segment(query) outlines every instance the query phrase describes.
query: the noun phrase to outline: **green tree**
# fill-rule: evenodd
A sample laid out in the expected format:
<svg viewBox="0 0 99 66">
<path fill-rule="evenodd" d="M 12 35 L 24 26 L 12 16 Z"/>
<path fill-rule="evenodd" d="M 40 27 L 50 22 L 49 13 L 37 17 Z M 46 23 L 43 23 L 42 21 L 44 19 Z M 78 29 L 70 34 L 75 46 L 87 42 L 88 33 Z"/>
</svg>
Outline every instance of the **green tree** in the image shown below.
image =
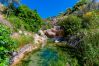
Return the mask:
<svg viewBox="0 0 99 66">
<path fill-rule="evenodd" d="M 11 13 L 15 10 L 16 6 L 14 5 L 19 5 L 20 4 L 20 0 L 0 0 L 0 2 L 6 6 L 6 10 L 5 8 L 4 13 L 6 14 L 7 18 L 10 14 Z"/>
<path fill-rule="evenodd" d="M 25 27 L 24 25 L 25 29 L 32 31 L 30 30 L 34 31 L 38 31 L 38 29 L 40 29 L 43 23 L 41 19 L 36 10 L 32 10 L 26 6 L 24 5 L 20 5 L 22 6 L 19 6 L 16 12 L 16 16 L 17 16 L 23 20 L 26 25 Z M 28 25 L 28 26 L 27 27 L 27 25 Z M 36 28 L 36 29 L 35 30 L 35 28 Z"/>
<path fill-rule="evenodd" d="M 63 20 L 61 20 L 58 22 L 60 26 L 64 27 L 65 35 L 68 35 L 73 34 L 77 32 L 79 32 L 77 31 L 81 28 L 81 24 L 82 20 L 78 17 L 74 15 L 69 15 L 68 17 Z"/>
<path fill-rule="evenodd" d="M 0 25 L 0 66 L 8 66 L 9 62 L 9 53 L 10 53 L 14 50 L 15 46 L 15 45 L 14 41 L 10 38 L 10 32 L 8 28 L 2 25 Z"/>
<path fill-rule="evenodd" d="M 6 4 L 6 6 L 8 6 L 13 3 L 15 4 L 19 4 L 20 2 L 20 0 L 0 0 L 0 1 L 2 4 Z"/>
</svg>

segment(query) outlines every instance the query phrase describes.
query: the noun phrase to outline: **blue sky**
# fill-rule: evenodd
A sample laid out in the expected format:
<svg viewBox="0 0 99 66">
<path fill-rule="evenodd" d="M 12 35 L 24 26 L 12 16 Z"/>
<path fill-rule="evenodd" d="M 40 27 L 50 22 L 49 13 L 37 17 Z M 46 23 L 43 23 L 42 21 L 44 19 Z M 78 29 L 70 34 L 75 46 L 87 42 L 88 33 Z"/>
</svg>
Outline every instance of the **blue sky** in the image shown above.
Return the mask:
<svg viewBox="0 0 99 66">
<path fill-rule="evenodd" d="M 57 14 L 66 10 L 66 8 L 71 7 L 79 0 L 22 0 L 22 4 L 24 4 L 28 6 L 28 7 L 32 9 L 36 9 L 42 18 L 46 18 L 52 16 L 59 15 Z"/>
</svg>

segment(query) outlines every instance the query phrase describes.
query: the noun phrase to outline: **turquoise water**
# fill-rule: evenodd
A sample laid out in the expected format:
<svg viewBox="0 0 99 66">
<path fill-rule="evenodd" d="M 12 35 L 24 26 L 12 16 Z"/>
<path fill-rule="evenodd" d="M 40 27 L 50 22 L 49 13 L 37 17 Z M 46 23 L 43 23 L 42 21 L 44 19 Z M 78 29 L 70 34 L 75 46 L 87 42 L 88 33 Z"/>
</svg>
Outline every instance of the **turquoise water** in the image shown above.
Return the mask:
<svg viewBox="0 0 99 66">
<path fill-rule="evenodd" d="M 70 57 L 70 55 L 66 52 L 63 51 L 63 50 L 56 46 L 50 44 L 50 45 L 47 46 L 35 52 L 32 52 L 23 62 L 22 60 L 22 65 L 18 65 L 21 66 L 70 66 L 68 65 L 73 66 L 78 66 L 75 64 L 79 64 L 78 63 L 74 57 L 74 59 Z"/>
</svg>

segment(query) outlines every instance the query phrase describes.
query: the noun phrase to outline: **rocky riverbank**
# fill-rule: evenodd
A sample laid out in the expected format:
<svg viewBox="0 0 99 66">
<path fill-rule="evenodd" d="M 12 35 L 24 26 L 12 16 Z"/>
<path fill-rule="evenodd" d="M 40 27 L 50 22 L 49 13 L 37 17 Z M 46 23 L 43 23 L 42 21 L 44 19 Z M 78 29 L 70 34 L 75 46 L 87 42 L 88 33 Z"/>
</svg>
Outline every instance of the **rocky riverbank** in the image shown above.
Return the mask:
<svg viewBox="0 0 99 66">
<path fill-rule="evenodd" d="M 17 52 L 14 54 L 13 52 L 13 55 L 11 59 L 11 65 L 9 66 L 16 66 L 26 55 L 28 53 L 32 51 L 34 51 L 38 49 L 39 49 L 40 46 L 38 45 L 28 44 L 24 46 L 22 47 L 24 48 L 22 48 Z"/>
</svg>

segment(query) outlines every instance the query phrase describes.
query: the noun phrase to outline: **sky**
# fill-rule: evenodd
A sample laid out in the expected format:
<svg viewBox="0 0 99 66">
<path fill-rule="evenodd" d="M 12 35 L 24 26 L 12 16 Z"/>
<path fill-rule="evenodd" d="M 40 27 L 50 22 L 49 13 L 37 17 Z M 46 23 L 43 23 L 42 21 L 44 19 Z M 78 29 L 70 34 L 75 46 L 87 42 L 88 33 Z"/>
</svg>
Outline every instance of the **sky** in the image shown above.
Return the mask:
<svg viewBox="0 0 99 66">
<path fill-rule="evenodd" d="M 30 8 L 32 9 L 36 9 L 39 14 L 42 18 L 45 18 L 58 15 L 60 12 L 64 12 L 67 8 L 71 7 L 79 0 L 22 0 L 22 2 L 21 3 L 26 5 Z"/>
<path fill-rule="evenodd" d="M 67 8 L 73 7 L 79 0 L 21 0 L 21 4 L 25 4 L 26 5 L 30 8 L 34 10 L 35 8 L 39 14 L 42 18 L 45 18 L 55 16 L 62 12 L 65 12 Z M 99 0 L 96 1 L 99 2 Z M 1 1 L 2 0 L 0 0 L 0 1 Z"/>
</svg>

